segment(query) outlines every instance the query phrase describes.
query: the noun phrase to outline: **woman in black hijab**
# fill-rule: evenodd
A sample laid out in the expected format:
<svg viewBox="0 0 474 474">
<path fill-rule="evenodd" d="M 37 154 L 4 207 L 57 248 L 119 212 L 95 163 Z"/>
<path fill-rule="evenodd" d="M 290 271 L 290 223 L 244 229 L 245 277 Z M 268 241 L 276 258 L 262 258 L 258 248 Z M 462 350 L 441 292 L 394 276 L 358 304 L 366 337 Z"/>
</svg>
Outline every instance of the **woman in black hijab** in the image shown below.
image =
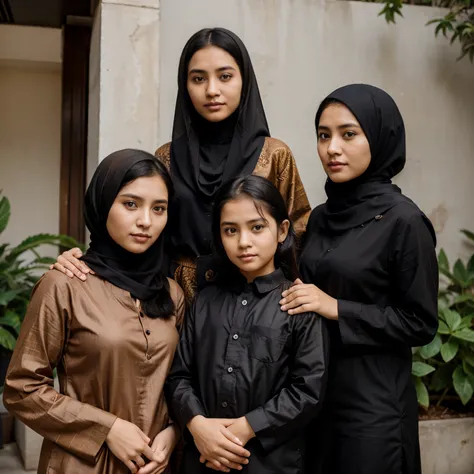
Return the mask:
<svg viewBox="0 0 474 474">
<path fill-rule="evenodd" d="M 309 432 L 314 448 L 307 470 L 308 474 L 421 474 L 418 434 L 418 410 L 416 393 L 411 377 L 412 347 L 425 345 L 431 341 L 437 330 L 437 304 L 438 274 L 435 250 L 436 239 L 432 225 L 416 205 L 391 183 L 391 179 L 403 169 L 406 157 L 404 124 L 396 104 L 390 96 L 376 87 L 358 84 L 343 87 L 330 94 L 321 104 L 316 115 L 319 155 L 328 177 L 326 185 L 327 202 L 313 210 L 308 225 L 300 266 L 303 282 L 298 280 L 292 288 L 283 294 L 282 308 L 292 314 L 313 310 L 328 319 L 331 337 L 331 356 L 327 394 L 322 416 Z"/>
<path fill-rule="evenodd" d="M 187 301 L 191 300 L 195 292 L 217 277 L 216 261 L 211 255 L 211 207 L 214 196 L 221 183 L 241 175 L 255 174 L 268 179 L 276 186 L 284 198 L 297 235 L 304 233 L 311 209 L 291 151 L 284 142 L 271 137 L 251 60 L 246 47 L 237 35 L 223 28 L 205 28 L 194 34 L 187 42 L 181 55 L 178 73 L 178 91 L 171 142 L 164 145 L 156 151 L 156 156 L 169 168 L 175 189 L 175 196 L 171 204 L 167 236 L 166 254 L 171 258 L 170 273 L 184 290 Z M 72 249 L 58 258 L 55 268 L 71 276 L 75 275 L 83 279 L 89 270 L 74 257 L 82 255 L 78 249 Z"/>
<path fill-rule="evenodd" d="M 182 321 L 184 310 L 184 295 L 176 282 L 167 279 L 162 269 L 163 251 L 162 233 L 167 221 L 168 200 L 172 193 L 172 184 L 166 168 L 151 154 L 138 150 L 121 150 L 106 157 L 99 165 L 88 188 L 85 200 L 85 218 L 91 234 L 91 245 L 83 259 L 96 272 L 84 282 L 70 278 L 57 271 L 47 272 L 35 287 L 7 375 L 4 393 L 5 406 L 20 419 L 44 437 L 38 473 L 125 474 L 130 472 L 144 474 L 164 472 L 178 437 L 177 429 L 170 422 L 163 392 L 163 386 L 172 361 L 178 340 L 177 326 Z M 57 392 L 53 386 L 53 371 L 56 367 L 60 388 Z"/>
<path fill-rule="evenodd" d="M 183 49 L 178 69 L 178 93 L 173 128 L 172 141 L 157 150 L 157 156 L 169 166 L 176 193 L 172 206 L 168 231 L 168 252 L 173 258 L 172 273 L 183 288 L 187 297 L 191 298 L 196 288 L 202 288 L 207 281 L 215 279 L 216 265 L 211 255 L 211 208 L 215 194 L 221 183 L 240 175 L 256 174 L 265 177 L 275 184 L 285 199 L 296 231 L 300 233 L 304 231 L 310 211 L 310 207 L 291 150 L 281 141 L 271 138 L 255 75 L 247 49 L 238 36 L 223 28 L 206 28 L 193 35 Z"/>
</svg>

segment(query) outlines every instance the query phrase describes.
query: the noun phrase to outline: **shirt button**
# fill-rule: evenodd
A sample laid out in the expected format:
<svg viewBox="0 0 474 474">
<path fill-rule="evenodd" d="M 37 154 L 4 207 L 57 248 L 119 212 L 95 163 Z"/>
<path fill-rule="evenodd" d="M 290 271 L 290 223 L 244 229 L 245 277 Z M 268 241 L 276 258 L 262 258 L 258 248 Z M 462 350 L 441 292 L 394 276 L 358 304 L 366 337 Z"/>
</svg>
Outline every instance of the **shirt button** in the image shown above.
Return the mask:
<svg viewBox="0 0 474 474">
<path fill-rule="evenodd" d="M 205 272 L 205 277 L 206 281 L 210 282 L 214 277 L 214 271 L 211 269 L 210 269 Z"/>
<path fill-rule="evenodd" d="M 228 406 L 227 402 L 223 402 L 222 405 L 223 408 L 226 408 Z"/>
<path fill-rule="evenodd" d="M 231 367 L 230 367 L 227 369 L 228 373 L 232 373 L 233 372 L 233 368 Z"/>
<path fill-rule="evenodd" d="M 232 336 L 234 340 L 238 340 L 239 337 L 238 334 L 235 334 Z"/>
<path fill-rule="evenodd" d="M 146 334 L 149 335 L 151 334 L 151 331 L 150 330 L 146 330 Z"/>
<path fill-rule="evenodd" d="M 243 300 L 242 303 L 243 306 L 246 306 L 248 302 L 246 301 L 248 300 Z"/>
</svg>

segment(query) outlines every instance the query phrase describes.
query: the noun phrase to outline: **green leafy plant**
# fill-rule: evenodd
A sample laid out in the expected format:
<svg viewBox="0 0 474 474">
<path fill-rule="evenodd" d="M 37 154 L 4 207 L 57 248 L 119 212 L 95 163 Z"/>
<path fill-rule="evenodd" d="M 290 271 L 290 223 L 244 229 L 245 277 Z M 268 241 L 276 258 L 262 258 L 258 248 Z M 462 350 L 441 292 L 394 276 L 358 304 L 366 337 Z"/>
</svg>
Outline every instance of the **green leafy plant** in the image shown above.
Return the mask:
<svg viewBox="0 0 474 474">
<path fill-rule="evenodd" d="M 474 389 L 474 253 L 466 265 L 459 258 L 451 268 L 445 252 L 441 250 L 438 256 L 439 272 L 445 279 L 446 286 L 439 291 L 439 326 L 436 336 L 430 344 L 415 350 L 412 371 L 415 381 L 419 404 L 425 408 L 433 404 L 440 406 L 448 399 L 459 399 L 465 406 L 473 399 Z M 463 229 L 463 234 L 474 243 L 474 233 Z"/>
<path fill-rule="evenodd" d="M 375 0 L 375 2 L 384 4 L 384 5 L 378 16 L 384 16 L 387 23 L 396 23 L 396 15 L 403 17 L 402 11 L 404 4 L 408 3 L 414 5 L 422 5 L 448 8 L 449 12 L 444 17 L 435 19 L 428 21 L 426 25 L 436 25 L 435 30 L 435 37 L 441 33 L 444 37 L 449 38 L 451 43 L 458 42 L 461 48 L 461 53 L 457 60 L 467 57 L 474 63 L 474 4 L 473 0 Z M 363 1 L 374 2 L 374 0 L 361 0 Z"/>
<path fill-rule="evenodd" d="M 13 350 L 28 303 L 31 292 L 42 273 L 53 263 L 54 259 L 41 256 L 38 250 L 39 246 L 48 245 L 69 248 L 75 246 L 82 246 L 74 239 L 65 235 L 39 234 L 27 238 L 18 245 L 13 247 L 8 244 L 0 244 L 0 352 L 7 353 Z M 8 224 L 11 212 L 10 201 L 0 192 L 0 234 L 5 230 Z"/>
</svg>

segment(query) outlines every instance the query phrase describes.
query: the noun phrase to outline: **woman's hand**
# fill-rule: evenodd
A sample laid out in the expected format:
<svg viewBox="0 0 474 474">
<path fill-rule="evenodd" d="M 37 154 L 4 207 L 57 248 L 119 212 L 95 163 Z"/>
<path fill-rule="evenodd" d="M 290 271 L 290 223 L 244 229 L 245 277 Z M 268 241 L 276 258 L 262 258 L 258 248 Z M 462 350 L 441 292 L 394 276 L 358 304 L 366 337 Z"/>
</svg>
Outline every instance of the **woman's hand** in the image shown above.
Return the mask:
<svg viewBox="0 0 474 474">
<path fill-rule="evenodd" d="M 227 427 L 236 421 L 232 419 L 213 419 L 197 415 L 187 425 L 192 435 L 197 448 L 205 460 L 209 461 L 218 470 L 229 473 L 231 469 L 242 470 L 242 464 L 247 464 L 250 452 L 242 446 L 242 441 L 233 434 Z"/>
<path fill-rule="evenodd" d="M 177 443 L 179 436 L 177 428 L 174 426 L 169 426 L 159 433 L 154 440 L 151 447 L 155 454 L 159 456 L 162 462 L 152 461 L 147 464 L 138 471 L 138 474 L 161 474 L 166 470 L 172 453 Z"/>
<path fill-rule="evenodd" d="M 251 426 L 248 422 L 245 416 L 239 418 L 235 420 L 228 420 L 233 422 L 228 427 L 229 431 L 235 435 L 243 444 L 245 446 L 249 440 L 255 437 L 255 434 Z M 221 463 L 211 462 L 215 460 L 206 459 L 202 454 L 199 461 L 202 463 L 206 463 L 206 467 L 219 471 L 227 472 L 224 468 Z M 241 471 L 242 467 L 239 465 L 237 469 Z M 248 459 L 247 461 L 243 464 L 248 464 Z"/>
<path fill-rule="evenodd" d="M 338 320 L 338 307 L 337 300 L 328 295 L 313 284 L 305 284 L 298 278 L 290 288 L 282 293 L 283 298 L 280 302 L 282 311 L 287 311 L 291 315 L 307 312 L 315 312 L 328 319 L 334 320 Z"/>
<path fill-rule="evenodd" d="M 117 418 L 111 428 L 107 436 L 106 441 L 108 447 L 113 454 L 128 467 L 133 474 L 137 473 L 139 468 L 145 466 L 145 461 L 142 456 L 144 456 L 150 460 L 160 463 L 162 459 L 162 455 L 156 454 L 149 445 L 150 439 L 135 425 L 123 419 Z"/>
<path fill-rule="evenodd" d="M 58 256 L 56 263 L 50 266 L 50 270 L 55 269 L 65 274 L 71 278 L 75 276 L 80 279 L 85 281 L 88 273 L 94 274 L 94 272 L 85 264 L 78 259 L 83 255 L 81 250 L 78 248 L 72 248 Z"/>
</svg>

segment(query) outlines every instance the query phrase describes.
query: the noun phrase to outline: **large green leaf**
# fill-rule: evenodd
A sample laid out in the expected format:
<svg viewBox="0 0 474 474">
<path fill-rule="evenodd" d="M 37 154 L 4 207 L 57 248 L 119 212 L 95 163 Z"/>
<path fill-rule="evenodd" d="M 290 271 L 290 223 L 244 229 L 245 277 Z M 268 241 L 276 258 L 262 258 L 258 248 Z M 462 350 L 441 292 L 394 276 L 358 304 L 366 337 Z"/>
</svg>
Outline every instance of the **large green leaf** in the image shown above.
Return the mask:
<svg viewBox="0 0 474 474">
<path fill-rule="evenodd" d="M 423 362 L 413 362 L 412 365 L 412 374 L 416 377 L 422 377 L 431 373 L 436 369 L 430 365 Z"/>
<path fill-rule="evenodd" d="M 455 370 L 453 374 L 453 385 L 456 392 L 459 396 L 463 404 L 466 405 L 471 399 L 474 393 L 474 389 L 471 384 L 468 376 L 463 370 L 461 366 L 458 366 Z"/>
<path fill-rule="evenodd" d="M 467 269 L 470 274 L 474 273 L 474 254 L 473 254 L 470 259 L 467 265 Z"/>
<path fill-rule="evenodd" d="M 17 246 L 10 250 L 9 254 L 6 257 L 7 260 L 11 260 L 16 259 L 20 255 L 25 252 L 36 248 L 42 245 L 60 245 L 60 240 L 57 235 L 49 234 L 38 234 L 27 238 Z"/>
<path fill-rule="evenodd" d="M 446 309 L 442 311 L 442 313 L 445 321 L 448 327 L 451 331 L 454 331 L 458 327 L 461 322 L 461 317 L 459 313 L 453 310 L 447 309 Z"/>
<path fill-rule="evenodd" d="M 438 265 L 440 270 L 444 270 L 449 272 L 449 262 L 446 254 L 444 250 L 442 249 L 441 249 L 438 255 Z"/>
<path fill-rule="evenodd" d="M 5 306 L 13 300 L 21 291 L 22 290 L 10 290 L 4 292 L 0 291 L 0 306 Z"/>
<path fill-rule="evenodd" d="M 460 330 L 453 332 L 452 335 L 454 337 L 461 340 L 470 342 L 474 343 L 474 330 L 470 329 L 460 329 Z"/>
<path fill-rule="evenodd" d="M 433 374 L 431 378 L 431 383 L 430 388 L 437 392 L 443 390 L 452 384 L 452 368 L 448 365 L 444 365 L 437 369 Z"/>
<path fill-rule="evenodd" d="M 459 344 L 456 340 L 451 339 L 441 345 L 441 355 L 444 361 L 446 362 L 450 362 L 456 355 L 459 349 Z"/>
<path fill-rule="evenodd" d="M 7 326 L 13 328 L 17 334 L 19 333 L 21 325 L 21 320 L 19 315 L 12 311 L 7 311 L 4 316 L 0 317 L 0 326 Z"/>
<path fill-rule="evenodd" d="M 474 302 L 474 295 L 470 294 L 462 294 L 464 295 L 459 295 L 454 298 L 453 303 L 454 305 L 467 302 Z"/>
<path fill-rule="evenodd" d="M 463 354 L 463 360 L 464 360 L 473 367 L 474 367 L 474 354 L 470 352 Z"/>
<path fill-rule="evenodd" d="M 420 378 L 416 377 L 415 380 L 415 384 L 418 402 L 419 404 L 425 408 L 429 408 L 429 398 L 428 391 L 425 385 L 421 380 Z"/>
<path fill-rule="evenodd" d="M 420 354 L 422 358 L 427 359 L 434 357 L 439 353 L 441 348 L 442 342 L 441 338 L 439 334 L 436 334 L 434 338 L 429 344 L 424 346 L 420 348 L 419 353 Z"/>
<path fill-rule="evenodd" d="M 457 259 L 454 265 L 453 270 L 453 275 L 456 280 L 461 286 L 465 287 L 467 284 L 469 278 L 469 274 L 465 266 L 461 260 Z"/>
<path fill-rule="evenodd" d="M 0 199 L 0 233 L 2 233 L 5 229 L 8 223 L 11 211 L 10 204 L 9 200 L 8 200 L 5 196 Z"/>
<path fill-rule="evenodd" d="M 474 318 L 474 315 L 469 315 L 462 318 L 461 322 L 457 328 L 457 332 L 458 331 L 462 329 L 469 329 L 472 327 Z"/>
<path fill-rule="evenodd" d="M 15 337 L 12 335 L 10 331 L 2 327 L 0 327 L 0 347 L 2 347 L 10 351 L 13 351 L 16 341 Z"/>
<path fill-rule="evenodd" d="M 474 233 L 468 230 L 464 229 L 462 229 L 461 232 L 468 238 L 474 242 Z"/>
<path fill-rule="evenodd" d="M 444 321 L 440 320 L 438 324 L 439 324 L 438 328 L 438 332 L 439 334 L 448 335 L 451 333 L 448 327 Z"/>
</svg>

